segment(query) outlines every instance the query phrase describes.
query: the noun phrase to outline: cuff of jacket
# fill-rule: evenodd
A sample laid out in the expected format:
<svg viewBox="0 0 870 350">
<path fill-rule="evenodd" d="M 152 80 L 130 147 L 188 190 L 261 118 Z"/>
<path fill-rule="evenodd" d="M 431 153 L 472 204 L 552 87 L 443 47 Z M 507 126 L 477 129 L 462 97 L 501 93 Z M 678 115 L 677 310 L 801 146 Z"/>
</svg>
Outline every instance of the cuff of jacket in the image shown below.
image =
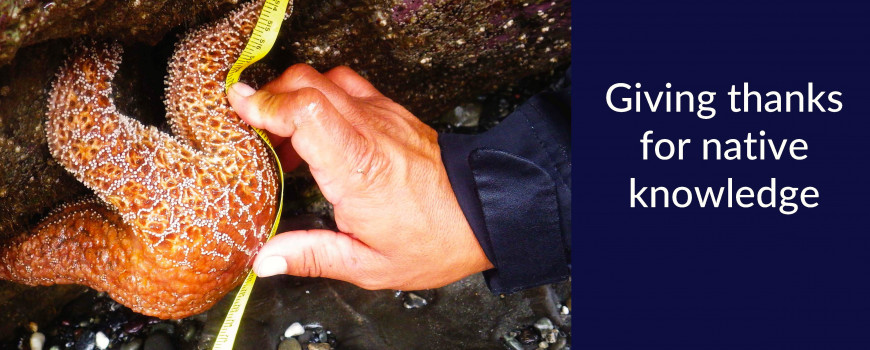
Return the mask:
<svg viewBox="0 0 870 350">
<path fill-rule="evenodd" d="M 536 96 L 488 132 L 477 135 L 439 134 L 442 157 L 448 176 L 461 208 L 485 254 L 496 268 L 483 272 L 487 283 L 493 293 L 511 293 L 534 286 L 566 280 L 570 274 L 570 128 L 551 121 L 548 116 L 565 112 L 566 106 L 555 105 L 545 96 Z"/>
</svg>

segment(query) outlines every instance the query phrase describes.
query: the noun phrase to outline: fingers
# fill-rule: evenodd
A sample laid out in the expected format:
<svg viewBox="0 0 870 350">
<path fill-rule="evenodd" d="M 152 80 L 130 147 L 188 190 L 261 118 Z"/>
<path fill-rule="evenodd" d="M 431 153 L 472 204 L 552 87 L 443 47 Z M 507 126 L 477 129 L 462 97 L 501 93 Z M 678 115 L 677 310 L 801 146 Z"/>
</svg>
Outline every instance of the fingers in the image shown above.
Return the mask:
<svg viewBox="0 0 870 350">
<path fill-rule="evenodd" d="M 330 80 L 339 87 L 343 89 L 348 95 L 360 98 L 367 98 L 375 96 L 381 96 L 381 93 L 367 80 L 348 67 L 344 66 L 341 66 L 334 68 L 323 74 L 326 78 Z"/>
<path fill-rule="evenodd" d="M 274 94 L 264 89 L 246 97 L 243 94 L 248 92 L 244 86 L 237 88 L 237 83 L 231 87 L 228 97 L 231 104 L 239 116 L 252 126 L 266 130 L 280 138 L 290 138 L 292 147 L 301 159 L 307 162 L 326 199 L 336 205 L 347 187 L 348 176 L 354 163 L 347 160 L 362 152 L 366 145 L 366 141 L 319 90 L 307 87 L 290 92 Z M 275 143 L 284 165 L 284 160 L 292 160 L 293 156 L 284 144 L 284 139 Z"/>
<path fill-rule="evenodd" d="M 293 231 L 280 234 L 268 241 L 259 252 L 254 262 L 254 270 L 260 278 L 280 274 L 287 274 L 306 277 L 324 277 L 342 280 L 374 288 L 378 287 L 379 280 L 370 274 L 371 268 L 381 266 L 383 258 L 375 251 L 361 242 L 345 234 L 326 230 L 311 230 L 307 231 Z"/>
<path fill-rule="evenodd" d="M 285 70 L 279 77 L 263 86 L 260 90 L 265 90 L 274 93 L 279 93 L 299 90 L 305 88 L 312 88 L 320 91 L 342 114 L 346 114 L 351 105 L 350 96 L 343 89 L 321 74 L 311 66 L 304 64 L 296 64 Z"/>
</svg>

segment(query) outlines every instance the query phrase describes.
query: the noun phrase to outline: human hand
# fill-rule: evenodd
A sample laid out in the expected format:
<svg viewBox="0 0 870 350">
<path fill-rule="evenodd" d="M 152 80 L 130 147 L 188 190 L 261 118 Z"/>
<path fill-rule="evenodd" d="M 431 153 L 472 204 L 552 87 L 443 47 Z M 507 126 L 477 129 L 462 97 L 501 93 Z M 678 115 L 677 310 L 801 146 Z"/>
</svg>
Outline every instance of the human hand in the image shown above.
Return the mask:
<svg viewBox="0 0 870 350">
<path fill-rule="evenodd" d="M 257 91 L 241 83 L 233 84 L 228 95 L 229 101 L 240 117 L 252 126 L 267 130 L 284 167 L 290 169 L 305 160 L 325 199 L 333 204 L 338 232 L 323 230 L 289 231 L 276 236 L 265 244 L 254 261 L 254 271 L 262 277 L 285 273 L 300 276 L 333 278 L 350 282 L 367 289 L 390 289 L 413 290 L 440 287 L 470 275 L 493 267 L 478 243 L 454 195 L 442 161 L 435 131 L 420 121 L 407 110 L 381 94 L 366 80 L 347 67 L 339 67 L 321 74 L 308 65 L 300 64 L 289 68 L 278 78 Z"/>
</svg>

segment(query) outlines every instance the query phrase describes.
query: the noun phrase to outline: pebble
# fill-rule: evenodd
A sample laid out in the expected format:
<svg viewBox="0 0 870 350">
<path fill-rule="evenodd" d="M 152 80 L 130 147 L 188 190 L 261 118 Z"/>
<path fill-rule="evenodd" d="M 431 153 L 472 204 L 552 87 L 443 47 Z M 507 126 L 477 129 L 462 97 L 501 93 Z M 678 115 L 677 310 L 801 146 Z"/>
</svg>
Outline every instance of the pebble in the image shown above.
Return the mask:
<svg viewBox="0 0 870 350">
<path fill-rule="evenodd" d="M 302 347 L 299 341 L 294 338 L 288 338 L 281 342 L 278 347 L 278 350 L 302 350 Z"/>
<path fill-rule="evenodd" d="M 29 342 L 31 350 L 42 350 L 46 340 L 45 335 L 40 332 L 34 332 L 31 336 L 29 340 Z"/>
<path fill-rule="evenodd" d="M 327 343 L 310 343 L 312 344 L 308 344 L 308 350 L 331 350 L 331 346 Z"/>
<path fill-rule="evenodd" d="M 539 343 L 538 346 L 539 349 L 547 349 L 549 347 L 549 343 L 545 341 L 543 341 Z"/>
<path fill-rule="evenodd" d="M 449 123 L 455 127 L 478 127 L 482 110 L 482 105 L 475 103 L 469 103 L 471 104 L 466 104 L 455 107 L 453 110 L 446 113 L 445 118 Z"/>
<path fill-rule="evenodd" d="M 523 344 L 531 344 L 538 343 L 541 339 L 534 327 L 528 327 L 523 329 L 522 329 L 516 337 L 517 340 Z"/>
<path fill-rule="evenodd" d="M 120 350 L 137 350 L 141 349 L 143 344 L 143 340 L 140 338 L 135 338 L 130 341 L 122 345 L 119 349 Z"/>
<path fill-rule="evenodd" d="M 166 333 L 160 332 L 151 334 L 145 341 L 144 344 L 144 350 L 170 350 L 175 349 L 171 338 Z"/>
<path fill-rule="evenodd" d="M 545 317 L 544 317 L 535 322 L 534 327 L 537 328 L 543 335 L 544 331 L 555 329 L 554 328 L 554 326 L 551 320 Z"/>
<path fill-rule="evenodd" d="M 562 306 L 560 311 L 562 315 L 568 315 L 570 312 L 569 308 L 566 306 Z"/>
<path fill-rule="evenodd" d="M 549 343 L 556 343 L 558 336 L 558 331 L 556 330 L 548 330 L 544 335 L 544 339 Z"/>
<path fill-rule="evenodd" d="M 95 334 L 93 331 L 87 330 L 78 337 L 75 343 L 75 350 L 93 350 L 95 346 Z"/>
<path fill-rule="evenodd" d="M 405 299 L 403 304 L 405 308 L 410 309 L 414 309 L 421 308 L 427 305 L 428 303 L 425 299 L 414 293 L 409 292 L 405 294 Z"/>
<path fill-rule="evenodd" d="M 108 348 L 110 341 L 106 335 L 102 332 L 97 332 L 95 336 L 95 344 L 98 349 L 104 350 Z"/>
<path fill-rule="evenodd" d="M 512 336 L 505 336 L 504 340 L 507 347 L 511 350 L 523 350 L 524 348 L 522 344 L 516 339 Z"/>
<path fill-rule="evenodd" d="M 284 335 L 285 338 L 289 338 L 301 335 L 306 332 L 305 331 L 304 327 L 298 322 L 296 322 L 292 324 L 285 330 Z"/>
<path fill-rule="evenodd" d="M 326 332 L 322 329 L 318 329 L 317 331 L 316 329 L 316 337 L 317 335 L 316 342 L 319 343 L 324 343 L 328 341 L 328 336 Z"/>
</svg>

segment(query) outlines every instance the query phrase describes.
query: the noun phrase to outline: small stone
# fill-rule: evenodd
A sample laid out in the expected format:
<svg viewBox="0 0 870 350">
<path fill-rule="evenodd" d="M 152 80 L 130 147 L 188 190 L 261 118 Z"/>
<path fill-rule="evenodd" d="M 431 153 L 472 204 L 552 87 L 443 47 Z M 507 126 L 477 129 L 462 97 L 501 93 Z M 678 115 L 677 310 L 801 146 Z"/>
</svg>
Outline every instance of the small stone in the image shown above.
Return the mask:
<svg viewBox="0 0 870 350">
<path fill-rule="evenodd" d="M 316 329 L 316 343 L 323 343 L 327 342 L 328 338 L 328 336 L 326 332 L 322 329 L 318 329 L 317 331 Z"/>
<path fill-rule="evenodd" d="M 549 343 L 556 343 L 556 342 L 558 338 L 558 331 L 554 329 L 555 330 L 550 330 L 545 333 L 544 335 L 544 339 Z"/>
<path fill-rule="evenodd" d="M 278 350 L 302 350 L 302 347 L 299 341 L 294 338 L 288 338 L 281 342 L 278 347 Z"/>
<path fill-rule="evenodd" d="M 159 333 L 154 333 L 147 337 L 144 343 L 144 350 L 171 350 L 175 349 L 175 347 L 170 336 L 162 332 L 157 332 Z"/>
<path fill-rule="evenodd" d="M 308 344 L 308 350 L 331 350 L 331 346 L 327 343 L 311 343 L 313 344 Z"/>
<path fill-rule="evenodd" d="M 75 345 L 75 350 L 93 350 L 95 347 L 95 334 L 93 331 L 87 330 L 80 335 L 76 340 Z"/>
<path fill-rule="evenodd" d="M 46 340 L 45 335 L 40 332 L 34 332 L 31 336 L 29 340 L 29 342 L 31 350 L 42 350 Z"/>
<path fill-rule="evenodd" d="M 50 346 L 49 350 L 60 350 L 60 347 L 57 345 L 55 345 L 51 347 Z"/>
<path fill-rule="evenodd" d="M 510 336 L 507 336 L 504 338 L 505 344 L 510 350 L 523 350 L 524 348 L 522 344 L 516 339 L 515 338 Z"/>
<path fill-rule="evenodd" d="M 414 293 L 409 292 L 405 294 L 405 299 L 403 304 L 405 308 L 410 309 L 414 309 L 421 308 L 427 305 L 428 303 L 425 299 Z"/>
<path fill-rule="evenodd" d="M 555 329 L 554 328 L 554 326 L 551 320 L 545 317 L 544 317 L 540 319 L 534 324 L 535 329 L 536 327 L 543 335 L 544 331 Z"/>
<path fill-rule="evenodd" d="M 312 341 L 315 334 L 313 330 L 309 330 L 304 333 L 303 334 L 298 336 L 297 338 L 300 343 L 307 343 Z"/>
<path fill-rule="evenodd" d="M 108 348 L 110 341 L 106 335 L 102 332 L 97 332 L 95 338 L 95 344 L 98 349 L 104 350 Z"/>
<path fill-rule="evenodd" d="M 482 106 L 477 103 L 469 103 L 458 106 L 444 114 L 443 119 L 446 122 L 455 127 L 477 127 L 479 124 L 480 118 L 482 111 Z"/>
<path fill-rule="evenodd" d="M 549 347 L 549 343 L 545 341 L 542 341 L 538 344 L 538 348 L 541 349 L 547 349 Z"/>
<path fill-rule="evenodd" d="M 519 342 L 523 344 L 534 344 L 540 341 L 541 338 L 533 327 L 528 327 L 523 329 L 522 329 L 516 337 Z"/>
<path fill-rule="evenodd" d="M 130 334 L 137 333 L 142 330 L 145 324 L 142 320 L 134 320 L 124 325 L 123 330 L 124 328 L 124 332 Z"/>
<path fill-rule="evenodd" d="M 560 311 L 562 315 L 568 315 L 570 312 L 569 308 L 566 306 L 562 306 Z"/>
<path fill-rule="evenodd" d="M 119 349 L 122 350 L 140 350 L 143 344 L 143 340 L 140 338 L 135 338 L 122 345 Z"/>
<path fill-rule="evenodd" d="M 284 335 L 285 338 L 289 338 L 301 335 L 305 332 L 304 327 L 298 322 L 296 322 L 292 324 L 285 330 Z"/>
</svg>

